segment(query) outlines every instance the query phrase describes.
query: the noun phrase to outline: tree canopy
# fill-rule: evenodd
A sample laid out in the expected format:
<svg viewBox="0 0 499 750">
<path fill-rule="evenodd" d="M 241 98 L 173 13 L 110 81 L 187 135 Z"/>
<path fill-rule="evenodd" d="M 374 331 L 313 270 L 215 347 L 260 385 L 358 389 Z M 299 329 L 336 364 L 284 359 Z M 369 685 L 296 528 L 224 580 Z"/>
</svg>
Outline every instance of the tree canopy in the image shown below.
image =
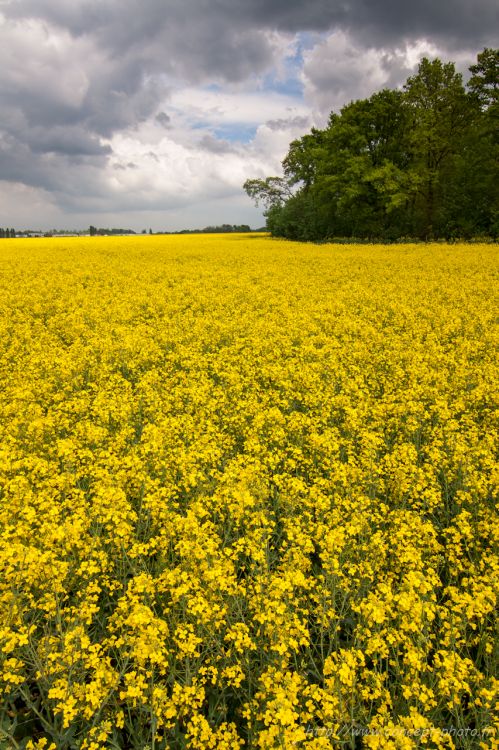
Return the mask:
<svg viewBox="0 0 499 750">
<path fill-rule="evenodd" d="M 408 237 L 422 239 L 488 237 L 497 238 L 499 230 L 499 50 L 485 49 L 478 56 L 466 86 L 453 63 L 423 58 L 415 75 L 410 76 L 401 90 L 384 89 L 363 100 L 353 101 L 331 115 L 325 130 L 316 129 L 291 143 L 283 164 L 283 176 L 247 180 L 243 187 L 251 198 L 264 206 L 268 229 L 275 235 L 293 239 L 318 241 L 330 238 L 348 238 L 392 240 Z"/>
</svg>

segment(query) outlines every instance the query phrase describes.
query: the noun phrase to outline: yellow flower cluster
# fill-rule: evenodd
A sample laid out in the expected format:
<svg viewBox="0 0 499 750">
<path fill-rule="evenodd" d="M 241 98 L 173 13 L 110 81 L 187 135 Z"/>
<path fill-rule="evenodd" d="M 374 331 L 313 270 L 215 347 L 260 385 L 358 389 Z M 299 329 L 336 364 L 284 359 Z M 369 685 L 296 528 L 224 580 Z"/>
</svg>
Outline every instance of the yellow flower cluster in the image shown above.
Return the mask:
<svg viewBox="0 0 499 750">
<path fill-rule="evenodd" d="M 497 748 L 495 616 L 499 583 L 497 496 L 497 248 L 493 245 L 315 246 L 272 240 L 263 235 L 13 240 L 0 247 L 0 692 L 0 745 L 24 750 L 124 748 L 263 749 L 387 748 Z"/>
</svg>

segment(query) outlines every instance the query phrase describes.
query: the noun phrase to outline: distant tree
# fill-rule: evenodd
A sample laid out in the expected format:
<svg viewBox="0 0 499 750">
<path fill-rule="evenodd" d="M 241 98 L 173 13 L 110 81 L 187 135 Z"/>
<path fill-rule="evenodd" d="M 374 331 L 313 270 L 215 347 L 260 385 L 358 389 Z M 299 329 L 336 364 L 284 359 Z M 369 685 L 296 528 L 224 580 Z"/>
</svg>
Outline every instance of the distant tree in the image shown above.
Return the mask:
<svg viewBox="0 0 499 750">
<path fill-rule="evenodd" d="M 95 236 L 97 232 L 97 231 L 96 227 L 91 225 L 89 228 L 89 232 L 90 236 Z"/>
<path fill-rule="evenodd" d="M 5 238 L 5 230 L 2 228 L 0 228 L 0 238 Z"/>
</svg>

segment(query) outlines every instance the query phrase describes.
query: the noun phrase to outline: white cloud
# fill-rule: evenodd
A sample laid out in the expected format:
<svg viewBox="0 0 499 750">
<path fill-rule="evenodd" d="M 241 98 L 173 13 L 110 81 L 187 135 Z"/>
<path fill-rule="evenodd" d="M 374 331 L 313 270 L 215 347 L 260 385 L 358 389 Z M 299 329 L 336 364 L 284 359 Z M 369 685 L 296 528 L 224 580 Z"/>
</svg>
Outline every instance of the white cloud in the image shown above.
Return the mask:
<svg viewBox="0 0 499 750">
<path fill-rule="evenodd" d="M 69 33 L 63 30 L 55 29 L 48 24 L 34 19 L 27 19 L 22 21 L 8 20 L 0 14 L 0 68 L 2 72 L 0 80 L 0 90 L 3 95 L 35 95 L 70 108 L 75 108 L 81 105 L 88 91 L 91 71 L 98 68 L 98 60 L 91 66 L 91 59 L 100 56 L 88 39 L 74 40 Z"/>
<path fill-rule="evenodd" d="M 106 141 L 112 150 L 104 178 L 110 200 L 125 210 L 181 210 L 207 199 L 214 205 L 218 200 L 226 212 L 230 201 L 239 206 L 241 201 L 248 201 L 241 187 L 247 178 L 281 171 L 281 163 L 292 139 L 301 135 L 312 124 L 306 105 L 292 97 L 281 95 L 270 96 L 265 91 L 212 90 L 190 87 L 173 92 L 169 100 L 158 103 L 158 110 L 168 115 L 168 131 L 155 115 L 139 126 L 117 133 Z M 237 141 L 238 130 L 253 126 L 254 136 L 247 142 Z M 218 132 L 233 131 L 234 138 L 230 143 Z M 258 223 L 262 223 L 261 213 L 257 211 Z M 231 221 L 226 214 L 223 221 Z"/>
<path fill-rule="evenodd" d="M 1 208 L 0 227 L 12 227 L 16 229 L 40 228 L 45 229 L 58 226 L 65 222 L 64 214 L 55 203 L 50 193 L 40 188 L 31 187 L 18 182 L 0 180 L 0 204 Z"/>
<path fill-rule="evenodd" d="M 304 53 L 303 78 L 305 99 L 313 109 L 318 111 L 324 119 L 330 111 L 339 109 L 353 99 L 364 98 L 383 87 L 389 78 L 389 74 L 384 66 L 384 51 L 375 49 L 360 49 L 345 31 L 335 31 L 323 41 Z"/>
<path fill-rule="evenodd" d="M 402 86 L 409 76 L 414 74 L 423 56 L 432 59 L 439 57 L 445 61 L 451 59 L 456 62 L 456 68 L 464 73 L 476 58 L 476 50 L 462 50 L 457 54 L 448 52 L 428 39 L 415 39 L 393 47 L 366 47 L 345 31 L 337 30 L 310 49 L 305 52 L 302 74 L 305 100 L 316 114 L 316 118 L 324 124 L 331 111 L 339 111 L 343 105 L 353 100 L 366 98 L 382 88 L 394 88 Z"/>
<path fill-rule="evenodd" d="M 248 177 L 259 176 L 280 171 L 280 164 L 286 153 L 291 139 L 302 134 L 303 130 L 292 118 L 289 128 L 276 129 L 264 124 L 259 126 L 253 139 L 248 143 L 229 143 L 215 139 L 209 132 L 209 125 L 204 129 L 187 130 L 183 133 L 181 128 L 149 136 L 155 124 L 151 121 L 135 132 L 115 135 L 109 142 L 114 152 L 107 174 L 108 185 L 116 200 L 128 201 L 128 196 L 133 196 L 134 205 L 144 207 L 183 206 L 206 197 L 210 199 L 221 199 L 242 194 L 242 185 Z M 212 124 L 219 124 L 227 121 L 212 115 Z M 285 115 L 288 108 L 284 108 L 279 114 Z M 216 149 L 217 141 L 222 147 Z"/>
<path fill-rule="evenodd" d="M 272 91 L 258 90 L 241 91 L 228 89 L 220 90 L 210 90 L 192 87 L 185 87 L 174 91 L 169 100 L 169 108 L 185 121 L 193 123 L 202 123 L 207 127 L 217 127 L 233 125 L 257 126 L 263 122 L 274 119 L 308 114 L 308 108 L 299 99 Z"/>
</svg>

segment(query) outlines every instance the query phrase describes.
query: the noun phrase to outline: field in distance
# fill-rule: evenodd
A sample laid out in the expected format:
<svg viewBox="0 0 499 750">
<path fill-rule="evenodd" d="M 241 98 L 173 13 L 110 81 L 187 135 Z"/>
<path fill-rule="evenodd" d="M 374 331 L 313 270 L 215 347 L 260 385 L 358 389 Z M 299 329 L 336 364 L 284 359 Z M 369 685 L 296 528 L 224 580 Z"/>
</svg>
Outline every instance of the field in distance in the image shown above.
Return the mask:
<svg viewBox="0 0 499 750">
<path fill-rule="evenodd" d="M 497 496 L 497 245 L 310 245 L 273 240 L 263 235 L 224 235 L 10 240 L 0 246 L 0 690 L 0 747 L 54 750 L 114 748 L 196 749 L 273 748 L 497 748 L 494 701 L 498 685 L 494 611 L 499 587 Z"/>
</svg>

